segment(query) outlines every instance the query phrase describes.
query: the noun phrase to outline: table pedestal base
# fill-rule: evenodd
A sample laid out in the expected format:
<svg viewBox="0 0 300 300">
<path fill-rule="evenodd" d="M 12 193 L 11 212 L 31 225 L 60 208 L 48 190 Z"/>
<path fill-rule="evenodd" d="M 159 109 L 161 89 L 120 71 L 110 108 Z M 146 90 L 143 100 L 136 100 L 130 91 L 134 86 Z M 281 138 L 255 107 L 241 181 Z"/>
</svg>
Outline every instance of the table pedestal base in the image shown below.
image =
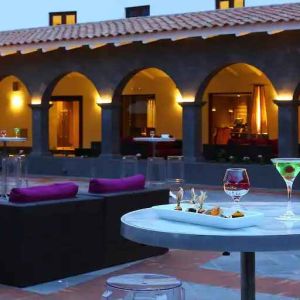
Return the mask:
<svg viewBox="0 0 300 300">
<path fill-rule="evenodd" d="M 255 300 L 255 252 L 241 252 L 241 258 L 240 256 L 241 264 L 241 300 Z"/>
</svg>

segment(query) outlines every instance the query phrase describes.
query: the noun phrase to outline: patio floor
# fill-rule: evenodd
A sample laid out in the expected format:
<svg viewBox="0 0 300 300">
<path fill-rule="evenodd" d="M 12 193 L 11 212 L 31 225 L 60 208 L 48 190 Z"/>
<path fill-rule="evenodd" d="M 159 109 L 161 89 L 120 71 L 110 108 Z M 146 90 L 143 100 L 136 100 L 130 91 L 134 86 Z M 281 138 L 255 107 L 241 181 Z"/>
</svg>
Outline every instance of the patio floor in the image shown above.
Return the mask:
<svg viewBox="0 0 300 300">
<path fill-rule="evenodd" d="M 143 272 L 167 274 L 175 276 L 183 280 L 186 293 L 186 300 L 235 300 L 240 299 L 239 288 L 239 253 L 233 253 L 229 256 L 224 256 L 220 253 L 212 252 L 200 252 L 176 250 L 170 250 L 167 254 L 132 263 L 60 280 L 22 289 L 0 285 L 0 300 L 20 299 L 25 300 L 36 300 L 40 299 L 47 300 L 99 300 L 105 288 L 105 281 L 108 277 L 118 274 Z M 294 252 L 258 253 L 256 266 L 257 282 L 257 300 L 300 300 L 300 251 Z M 268 201 L 273 202 L 285 200 L 284 190 L 267 190 L 257 189 L 252 191 L 245 197 L 245 201 Z M 34 185 L 56 181 L 75 181 L 79 183 L 81 190 L 86 190 L 88 179 L 52 177 L 32 177 L 29 184 Z M 201 187 L 207 189 L 210 201 L 228 201 L 227 197 L 221 188 Z M 300 195 L 297 191 L 294 197 L 295 202 L 300 200 Z"/>
</svg>

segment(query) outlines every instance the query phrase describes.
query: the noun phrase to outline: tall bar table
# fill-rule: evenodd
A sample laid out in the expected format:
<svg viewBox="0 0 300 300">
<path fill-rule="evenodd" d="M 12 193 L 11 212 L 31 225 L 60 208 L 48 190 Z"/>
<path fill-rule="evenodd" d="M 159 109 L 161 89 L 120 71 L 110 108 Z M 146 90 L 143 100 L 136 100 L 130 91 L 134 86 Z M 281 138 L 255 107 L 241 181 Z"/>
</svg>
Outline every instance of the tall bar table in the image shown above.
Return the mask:
<svg viewBox="0 0 300 300">
<path fill-rule="evenodd" d="M 157 143 L 162 142 L 173 142 L 177 140 L 174 138 L 169 138 L 171 137 L 166 138 L 160 137 L 136 137 L 132 139 L 137 142 L 147 142 L 152 143 L 152 156 L 155 157 L 156 155 L 156 147 Z"/>
<path fill-rule="evenodd" d="M 269 203 L 265 202 L 257 203 L 242 203 L 248 209 L 264 212 L 265 215 L 263 223 L 259 226 L 255 226 L 246 228 L 231 230 L 197 225 L 160 219 L 151 208 L 139 210 L 125 214 L 121 219 L 121 234 L 127 239 L 144 244 L 155 246 L 177 249 L 225 252 L 223 251 L 240 252 L 241 258 L 241 300 L 255 300 L 255 252 L 266 251 L 279 251 L 300 250 L 300 224 L 291 222 L 285 223 L 274 218 L 280 214 L 286 209 L 286 202 Z M 298 214 L 300 211 L 300 203 L 294 203 L 294 209 Z"/>
<path fill-rule="evenodd" d="M 16 143 L 19 142 L 23 142 L 27 141 L 27 138 L 17 137 L 0 137 L 0 142 L 4 143 L 3 144 L 3 152 L 4 156 L 7 156 L 8 153 L 7 148 L 7 144 L 8 142 L 12 142 Z"/>
</svg>

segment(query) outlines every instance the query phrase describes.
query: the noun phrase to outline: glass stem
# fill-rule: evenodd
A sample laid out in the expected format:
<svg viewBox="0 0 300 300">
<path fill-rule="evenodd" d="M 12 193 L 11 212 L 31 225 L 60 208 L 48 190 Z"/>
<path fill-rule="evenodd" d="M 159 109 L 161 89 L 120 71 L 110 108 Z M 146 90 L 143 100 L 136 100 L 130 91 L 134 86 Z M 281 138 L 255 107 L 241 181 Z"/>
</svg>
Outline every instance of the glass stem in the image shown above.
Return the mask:
<svg viewBox="0 0 300 300">
<path fill-rule="evenodd" d="M 287 205 L 287 213 L 290 214 L 294 214 L 292 208 L 291 198 L 292 196 L 292 190 L 293 182 L 289 181 L 286 181 L 287 189 L 288 202 Z"/>
<path fill-rule="evenodd" d="M 234 205 L 233 206 L 234 211 L 242 210 L 240 208 L 240 198 L 242 197 L 238 196 L 233 196 Z"/>
</svg>

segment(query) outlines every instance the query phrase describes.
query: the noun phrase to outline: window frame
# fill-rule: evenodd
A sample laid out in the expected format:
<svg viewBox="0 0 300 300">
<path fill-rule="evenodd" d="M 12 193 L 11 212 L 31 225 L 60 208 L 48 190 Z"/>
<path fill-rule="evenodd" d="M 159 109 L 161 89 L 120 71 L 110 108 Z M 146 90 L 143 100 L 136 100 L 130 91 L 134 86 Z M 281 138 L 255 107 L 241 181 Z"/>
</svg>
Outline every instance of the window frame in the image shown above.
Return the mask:
<svg viewBox="0 0 300 300">
<path fill-rule="evenodd" d="M 62 11 L 60 12 L 50 12 L 49 15 L 49 26 L 56 26 L 58 25 L 53 25 L 53 17 L 57 16 L 61 16 L 62 20 L 61 26 L 62 25 L 69 25 L 66 23 L 67 17 L 67 16 L 72 15 L 76 16 L 75 17 L 75 25 L 77 22 L 77 11 Z"/>
<path fill-rule="evenodd" d="M 150 16 L 150 5 L 141 5 L 137 6 L 125 7 L 125 16 L 126 18 L 141 17 L 145 17 Z M 147 13 L 142 15 L 142 14 L 134 16 L 130 16 L 130 10 L 134 10 L 135 9 L 145 9 L 146 12 Z"/>
</svg>

